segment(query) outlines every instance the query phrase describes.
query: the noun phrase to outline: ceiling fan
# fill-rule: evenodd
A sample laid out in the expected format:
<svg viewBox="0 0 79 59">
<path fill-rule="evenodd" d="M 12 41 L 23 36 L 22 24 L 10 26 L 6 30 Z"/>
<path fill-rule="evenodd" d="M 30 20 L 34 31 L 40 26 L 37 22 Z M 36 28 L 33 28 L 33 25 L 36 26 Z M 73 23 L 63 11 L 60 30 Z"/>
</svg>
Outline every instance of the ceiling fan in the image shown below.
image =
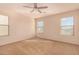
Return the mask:
<svg viewBox="0 0 79 59">
<path fill-rule="evenodd" d="M 34 9 L 30 12 L 34 12 L 36 10 L 40 13 L 41 13 L 43 12 L 39 9 L 45 9 L 49 7 L 45 6 L 38 6 L 37 3 L 36 4 L 35 2 L 33 7 L 31 6 L 23 6 L 27 8 L 31 8 Z"/>
</svg>

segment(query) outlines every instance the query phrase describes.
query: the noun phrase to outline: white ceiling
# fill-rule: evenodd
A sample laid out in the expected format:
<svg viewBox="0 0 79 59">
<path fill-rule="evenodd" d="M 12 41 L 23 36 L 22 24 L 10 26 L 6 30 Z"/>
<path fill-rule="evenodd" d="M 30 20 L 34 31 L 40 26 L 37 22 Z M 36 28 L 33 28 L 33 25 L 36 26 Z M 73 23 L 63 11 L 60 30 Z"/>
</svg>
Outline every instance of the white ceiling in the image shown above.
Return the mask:
<svg viewBox="0 0 79 59">
<path fill-rule="evenodd" d="M 12 11 L 24 14 L 24 15 L 28 15 L 35 18 L 46 16 L 48 15 L 60 13 L 69 11 L 79 9 L 79 4 L 77 3 L 41 3 L 37 5 L 40 6 L 49 6 L 47 7 L 49 8 L 45 9 L 40 10 L 44 13 L 39 13 L 36 11 L 33 13 L 29 12 L 33 9 L 22 7 L 26 5 L 27 6 L 33 6 L 33 4 L 31 3 L 15 3 L 17 4 L 13 3 L 0 3 L 0 10 L 11 11 Z"/>
</svg>

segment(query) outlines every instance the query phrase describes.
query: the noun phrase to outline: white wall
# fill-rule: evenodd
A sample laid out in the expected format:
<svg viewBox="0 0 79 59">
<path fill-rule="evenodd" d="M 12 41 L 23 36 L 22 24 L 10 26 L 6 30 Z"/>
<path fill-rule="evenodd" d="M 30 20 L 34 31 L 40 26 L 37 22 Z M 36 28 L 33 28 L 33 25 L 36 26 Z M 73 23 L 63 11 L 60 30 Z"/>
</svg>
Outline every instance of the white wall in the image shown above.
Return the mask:
<svg viewBox="0 0 79 59">
<path fill-rule="evenodd" d="M 3 11 L 0 11 L 0 14 L 3 15 L 7 15 L 9 18 L 9 36 L 1 36 L 0 39 L 0 45 L 3 45 L 14 42 L 26 39 L 33 37 L 34 37 L 34 33 L 35 35 L 34 30 L 35 32 L 34 27 L 34 22 L 33 24 L 34 20 L 32 18 L 27 16 L 27 15 L 28 14 L 24 15 L 23 14 L 11 11 L 7 12 Z"/>
<path fill-rule="evenodd" d="M 45 24 L 45 28 L 44 33 L 38 34 L 37 35 L 38 37 L 47 39 L 59 41 L 71 43 L 75 44 L 79 44 L 79 11 L 72 11 L 70 12 L 62 13 L 60 14 L 52 15 L 44 17 L 39 18 L 35 21 L 42 20 L 44 20 Z M 75 22 L 74 20 L 75 25 L 74 30 L 75 28 L 74 32 L 74 36 L 66 36 L 60 35 L 60 21 L 62 17 L 66 17 L 67 16 L 74 16 Z"/>
</svg>

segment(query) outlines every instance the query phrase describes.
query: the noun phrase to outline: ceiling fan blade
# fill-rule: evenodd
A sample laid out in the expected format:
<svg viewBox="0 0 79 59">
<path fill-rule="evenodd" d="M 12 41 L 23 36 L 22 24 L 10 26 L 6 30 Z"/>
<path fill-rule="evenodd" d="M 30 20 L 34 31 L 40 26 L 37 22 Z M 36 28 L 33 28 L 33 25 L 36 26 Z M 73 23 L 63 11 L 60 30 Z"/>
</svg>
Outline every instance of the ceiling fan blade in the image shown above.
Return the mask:
<svg viewBox="0 0 79 59">
<path fill-rule="evenodd" d="M 30 12 L 34 12 L 34 8 L 33 10 Z"/>
<path fill-rule="evenodd" d="M 30 6 L 25 6 L 23 7 L 30 8 L 35 8 Z"/>
<path fill-rule="evenodd" d="M 42 6 L 44 7 L 38 7 L 38 9 L 45 9 L 49 7 L 46 6 Z"/>
<path fill-rule="evenodd" d="M 38 12 L 43 13 L 39 10 L 38 8 Z"/>
</svg>

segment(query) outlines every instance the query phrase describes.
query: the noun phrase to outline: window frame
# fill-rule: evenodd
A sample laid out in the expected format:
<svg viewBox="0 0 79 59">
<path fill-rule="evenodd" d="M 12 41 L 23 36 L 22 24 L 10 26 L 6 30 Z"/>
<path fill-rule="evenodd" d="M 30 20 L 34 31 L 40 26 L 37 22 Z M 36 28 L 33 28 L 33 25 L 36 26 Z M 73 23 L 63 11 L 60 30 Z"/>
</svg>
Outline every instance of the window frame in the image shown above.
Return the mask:
<svg viewBox="0 0 79 59">
<path fill-rule="evenodd" d="M 65 36 L 74 36 L 75 35 L 75 17 L 74 16 L 65 16 L 65 17 L 61 17 L 61 19 L 60 19 L 61 21 L 60 21 L 60 34 Z M 67 18 L 67 17 L 73 17 L 73 25 L 72 25 L 72 29 L 73 31 L 72 31 L 73 33 L 69 35 L 66 34 L 61 34 L 62 26 L 61 26 L 61 22 L 63 18 Z M 64 26 L 68 26 L 68 25 L 64 25 Z M 70 25 L 69 26 L 70 26 Z"/>
<path fill-rule="evenodd" d="M 8 23 L 7 25 L 3 24 L 0 24 L 0 26 L 7 26 L 8 27 L 7 31 L 8 30 L 7 34 L 8 32 L 8 34 L 0 35 L 0 37 L 10 36 L 9 35 L 9 17 L 10 16 L 4 15 L 1 16 L 6 16 L 8 20 L 7 19 Z"/>
<path fill-rule="evenodd" d="M 44 20 L 37 20 L 36 23 L 36 33 L 40 34 L 43 33 L 44 33 L 44 31 L 45 25 Z M 42 21 L 43 23 L 43 28 L 42 29 L 44 30 L 40 31 L 38 29 L 38 22 L 39 22 Z M 39 28 L 40 28 L 40 27 L 39 26 Z"/>
</svg>

